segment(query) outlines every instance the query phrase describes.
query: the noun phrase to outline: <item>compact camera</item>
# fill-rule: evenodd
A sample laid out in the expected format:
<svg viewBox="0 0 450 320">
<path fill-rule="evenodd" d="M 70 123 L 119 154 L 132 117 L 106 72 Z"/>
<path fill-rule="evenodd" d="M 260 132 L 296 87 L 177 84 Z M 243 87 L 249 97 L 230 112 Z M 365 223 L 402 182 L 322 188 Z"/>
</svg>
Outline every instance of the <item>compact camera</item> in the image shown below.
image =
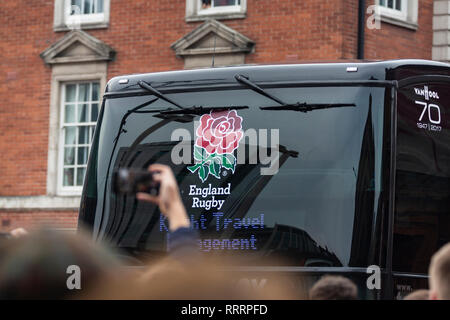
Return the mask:
<svg viewBox="0 0 450 320">
<path fill-rule="evenodd" d="M 159 184 L 153 180 L 153 173 L 143 169 L 129 168 L 120 168 L 114 172 L 113 179 L 113 189 L 116 194 L 127 194 L 131 195 L 135 194 L 139 192 L 144 192 L 148 193 L 152 195 L 157 195 L 159 192 Z"/>
</svg>

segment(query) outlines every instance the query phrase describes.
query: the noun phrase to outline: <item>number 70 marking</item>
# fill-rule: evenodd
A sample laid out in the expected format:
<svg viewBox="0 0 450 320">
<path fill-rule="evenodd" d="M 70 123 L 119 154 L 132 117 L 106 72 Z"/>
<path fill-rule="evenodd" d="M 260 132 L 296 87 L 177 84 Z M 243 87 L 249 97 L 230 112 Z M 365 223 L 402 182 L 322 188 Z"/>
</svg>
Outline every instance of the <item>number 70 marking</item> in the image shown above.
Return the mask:
<svg viewBox="0 0 450 320">
<path fill-rule="evenodd" d="M 440 124 L 441 122 L 441 115 L 439 106 L 435 104 L 427 104 L 426 102 L 416 101 L 415 102 L 415 103 L 423 106 L 424 107 L 420 117 L 418 121 L 422 121 L 426 111 L 428 110 L 428 117 L 430 122 L 434 124 Z M 438 120 L 436 120 L 432 119 L 431 113 L 431 109 L 434 108 L 437 110 L 438 118 Z"/>
</svg>

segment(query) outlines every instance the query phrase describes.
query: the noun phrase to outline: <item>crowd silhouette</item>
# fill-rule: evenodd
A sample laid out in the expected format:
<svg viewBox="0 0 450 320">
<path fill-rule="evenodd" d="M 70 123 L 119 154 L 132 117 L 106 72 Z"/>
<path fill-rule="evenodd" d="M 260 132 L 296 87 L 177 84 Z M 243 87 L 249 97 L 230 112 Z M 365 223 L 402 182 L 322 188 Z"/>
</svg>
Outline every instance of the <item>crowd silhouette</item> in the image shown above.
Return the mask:
<svg viewBox="0 0 450 320">
<path fill-rule="evenodd" d="M 199 252 L 197 243 L 198 235 L 190 226 L 190 221 L 182 202 L 176 180 L 170 168 L 164 165 L 154 164 L 149 167 L 155 180 L 160 186 L 158 195 L 143 193 L 136 194 L 139 201 L 149 201 L 159 206 L 161 213 L 168 219 L 170 232 L 169 243 L 169 255 L 157 262 L 152 263 L 140 268 L 129 268 L 125 266 L 112 249 L 104 244 L 95 242 L 80 230 L 77 234 L 68 234 L 46 229 L 42 229 L 29 232 L 21 228 L 11 231 L 9 237 L 0 242 L 0 299 L 192 299 L 197 300 L 226 299 L 248 300 L 273 299 L 350 300 L 359 299 L 357 285 L 343 276 L 325 275 L 312 286 L 308 294 L 300 293 L 290 284 L 291 278 L 284 276 L 274 276 L 263 286 L 251 286 L 235 279 L 246 279 L 246 274 L 227 270 L 223 266 L 231 262 L 220 259 L 205 259 Z M 450 244 L 446 244 L 433 256 L 429 269 L 429 289 L 415 291 L 408 295 L 404 300 L 450 300 Z"/>
</svg>

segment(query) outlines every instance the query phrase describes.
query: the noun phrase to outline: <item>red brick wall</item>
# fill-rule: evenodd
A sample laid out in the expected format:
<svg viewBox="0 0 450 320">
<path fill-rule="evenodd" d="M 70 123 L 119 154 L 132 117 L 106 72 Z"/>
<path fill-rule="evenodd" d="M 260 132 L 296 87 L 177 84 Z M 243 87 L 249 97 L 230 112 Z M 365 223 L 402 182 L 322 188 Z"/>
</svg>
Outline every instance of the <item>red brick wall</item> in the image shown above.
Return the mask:
<svg viewBox="0 0 450 320">
<path fill-rule="evenodd" d="M 54 0 L 0 0 L 0 124 L 0 196 L 23 196 L 44 195 L 46 191 L 47 160 L 51 69 L 44 64 L 39 54 L 66 33 L 53 31 Z M 358 5 L 358 0 L 278 0 L 248 0 L 247 19 L 221 21 L 256 42 L 255 52 L 247 56 L 246 63 L 266 63 L 288 61 L 350 59 L 356 58 Z M 127 1 L 111 0 L 110 28 L 86 31 L 114 48 L 117 52 L 116 60 L 109 64 L 108 78 L 121 74 L 183 69 L 183 61 L 176 57 L 170 45 L 200 24 L 185 22 L 185 0 L 160 0 L 156 1 L 140 0 Z M 366 59 L 406 58 L 431 58 L 432 20 L 432 0 L 420 0 L 419 28 L 416 32 L 383 23 L 381 30 L 366 30 Z M 0 219 L 11 219 L 11 226 L 49 219 L 64 225 L 76 222 L 73 212 L 2 212 L 0 207 Z M 61 222 L 61 217 L 69 219 Z"/>
<path fill-rule="evenodd" d="M 407 29 L 406 28 L 382 22 L 379 30 L 374 29 L 370 30 L 366 28 L 365 59 L 398 59 L 405 58 L 428 59 L 432 59 L 432 44 L 433 32 L 432 28 L 433 6 L 433 0 L 419 0 L 418 28 L 416 31 Z M 374 1 L 368 1 L 370 4 Z"/>
<path fill-rule="evenodd" d="M 52 32 L 53 18 L 53 0 L 15 1 L 8 0 L 0 2 L 0 157 L 0 196 L 17 195 L 40 195 L 45 193 L 49 119 L 50 69 L 44 65 L 39 55 L 42 51 L 60 36 Z"/>
<path fill-rule="evenodd" d="M 30 230 L 43 226 L 55 228 L 71 229 L 76 228 L 77 224 L 78 212 L 73 210 L 69 211 L 36 211 L 32 212 L 28 211 L 4 211 L 0 212 L 0 232 L 6 232 L 21 227 Z"/>
<path fill-rule="evenodd" d="M 256 42 L 256 52 L 247 57 L 247 63 L 267 63 L 275 61 L 296 60 L 329 60 L 345 58 L 342 52 L 344 40 L 342 33 L 343 24 L 347 17 L 346 11 L 343 5 L 344 1 L 310 0 L 279 0 L 274 7 L 274 0 L 248 0 L 247 18 L 221 21 Z M 202 23 L 185 23 L 185 0 L 163 0 L 156 2 L 144 0 L 135 0 L 131 2 L 111 1 L 111 26 L 106 30 L 88 31 L 94 36 L 113 46 L 118 53 L 116 61 L 109 64 L 109 77 L 125 73 L 138 73 L 178 69 L 183 68 L 183 59 L 176 58 L 170 45 Z M 356 37 L 356 31 L 350 31 Z"/>
</svg>

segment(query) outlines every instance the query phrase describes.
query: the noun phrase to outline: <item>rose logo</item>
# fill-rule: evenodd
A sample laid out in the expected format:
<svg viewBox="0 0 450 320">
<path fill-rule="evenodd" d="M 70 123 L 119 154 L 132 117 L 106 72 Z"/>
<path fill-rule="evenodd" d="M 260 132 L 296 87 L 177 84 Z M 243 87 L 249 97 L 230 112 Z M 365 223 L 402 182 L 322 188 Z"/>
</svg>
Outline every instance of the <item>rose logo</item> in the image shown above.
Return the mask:
<svg viewBox="0 0 450 320">
<path fill-rule="evenodd" d="M 222 167 L 235 173 L 236 159 L 234 152 L 237 148 L 243 136 L 242 125 L 243 118 L 239 116 L 235 110 L 226 110 L 203 115 L 200 119 L 200 124 L 196 131 L 197 138 L 194 147 L 194 158 L 196 165 L 187 168 L 193 173 L 198 170 L 199 178 L 204 182 L 210 174 L 219 179 Z"/>
</svg>

